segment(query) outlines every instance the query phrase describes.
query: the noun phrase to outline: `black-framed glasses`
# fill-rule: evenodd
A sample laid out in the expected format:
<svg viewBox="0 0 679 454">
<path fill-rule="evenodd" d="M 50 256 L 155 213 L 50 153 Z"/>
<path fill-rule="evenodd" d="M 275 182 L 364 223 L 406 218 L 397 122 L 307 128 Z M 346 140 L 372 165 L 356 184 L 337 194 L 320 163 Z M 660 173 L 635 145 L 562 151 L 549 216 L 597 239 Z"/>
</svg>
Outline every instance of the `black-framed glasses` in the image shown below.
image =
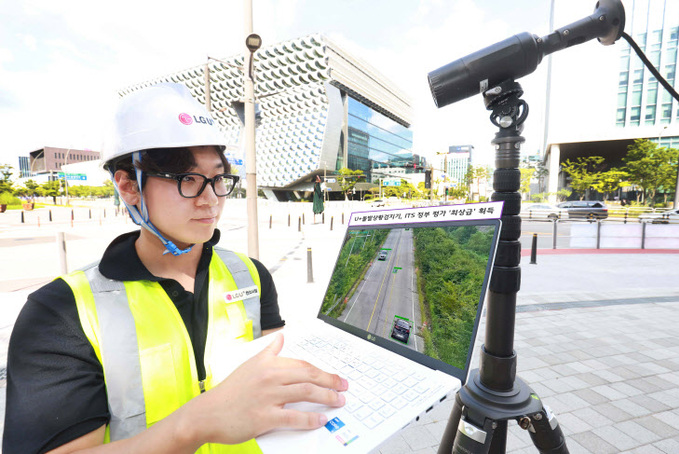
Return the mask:
<svg viewBox="0 0 679 454">
<path fill-rule="evenodd" d="M 229 195 L 233 190 L 240 177 L 239 176 L 225 173 L 216 175 L 210 178 L 198 173 L 183 173 L 179 174 L 165 173 L 146 172 L 148 176 L 174 180 L 177 181 L 178 190 L 181 196 L 185 198 L 195 198 L 201 195 L 208 184 L 209 183 L 218 197 L 224 197 Z"/>
</svg>

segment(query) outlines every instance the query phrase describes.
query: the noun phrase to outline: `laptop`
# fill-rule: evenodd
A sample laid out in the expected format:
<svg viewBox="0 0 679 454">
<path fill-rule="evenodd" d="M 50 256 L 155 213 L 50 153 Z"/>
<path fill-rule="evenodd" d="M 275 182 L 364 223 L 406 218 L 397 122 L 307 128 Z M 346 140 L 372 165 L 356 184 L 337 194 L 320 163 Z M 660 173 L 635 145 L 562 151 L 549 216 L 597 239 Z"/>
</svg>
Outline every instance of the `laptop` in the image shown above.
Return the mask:
<svg viewBox="0 0 679 454">
<path fill-rule="evenodd" d="M 264 453 L 365 453 L 375 448 L 399 430 L 428 412 L 438 403 L 453 397 L 467 378 L 483 304 L 496 252 L 501 224 L 502 201 L 485 203 L 357 212 L 351 214 L 347 230 L 316 319 L 301 326 L 290 324 L 284 328 L 285 344 L 280 355 L 303 359 L 329 372 L 337 373 L 349 381 L 345 407 L 335 408 L 309 403 L 288 404 L 290 408 L 324 413 L 329 420 L 325 426 L 312 431 L 276 430 L 258 437 L 257 442 Z M 269 344 L 272 338 L 267 336 L 249 343 L 240 354 L 239 364 Z"/>
</svg>

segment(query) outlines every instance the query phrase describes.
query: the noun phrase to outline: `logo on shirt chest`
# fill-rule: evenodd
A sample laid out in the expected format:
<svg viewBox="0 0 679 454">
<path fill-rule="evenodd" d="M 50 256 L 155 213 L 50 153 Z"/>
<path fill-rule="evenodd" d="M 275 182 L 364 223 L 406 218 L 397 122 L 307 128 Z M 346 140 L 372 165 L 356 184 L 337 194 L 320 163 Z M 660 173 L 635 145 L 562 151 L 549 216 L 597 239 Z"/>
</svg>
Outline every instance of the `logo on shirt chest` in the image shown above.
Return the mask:
<svg viewBox="0 0 679 454">
<path fill-rule="evenodd" d="M 228 292 L 224 293 L 224 298 L 227 303 L 242 301 L 249 298 L 259 296 L 259 291 L 257 285 L 243 288 Z"/>
</svg>

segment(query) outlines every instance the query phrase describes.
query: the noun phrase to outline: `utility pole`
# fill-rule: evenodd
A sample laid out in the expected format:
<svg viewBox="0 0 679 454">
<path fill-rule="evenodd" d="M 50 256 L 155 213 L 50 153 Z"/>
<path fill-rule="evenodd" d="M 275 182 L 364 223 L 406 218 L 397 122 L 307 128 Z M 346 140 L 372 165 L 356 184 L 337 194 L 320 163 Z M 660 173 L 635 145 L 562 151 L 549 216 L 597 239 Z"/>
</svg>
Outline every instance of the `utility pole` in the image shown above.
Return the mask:
<svg viewBox="0 0 679 454">
<path fill-rule="evenodd" d="M 252 0 L 245 0 L 245 25 L 247 53 L 249 64 L 244 69 L 244 90 L 245 94 L 244 107 L 246 158 L 246 190 L 248 225 L 248 256 L 259 260 L 258 223 L 257 201 L 258 193 L 256 175 L 255 124 L 255 108 L 253 66 L 254 53 L 261 45 L 261 38 L 253 33 Z"/>
</svg>

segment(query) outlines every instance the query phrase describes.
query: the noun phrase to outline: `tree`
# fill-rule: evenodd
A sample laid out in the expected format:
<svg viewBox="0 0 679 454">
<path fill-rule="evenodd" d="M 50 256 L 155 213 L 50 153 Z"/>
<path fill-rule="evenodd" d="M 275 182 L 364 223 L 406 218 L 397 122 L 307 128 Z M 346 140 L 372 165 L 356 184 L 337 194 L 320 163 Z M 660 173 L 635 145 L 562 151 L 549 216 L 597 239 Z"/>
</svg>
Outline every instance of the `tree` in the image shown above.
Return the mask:
<svg viewBox="0 0 679 454">
<path fill-rule="evenodd" d="M 6 164 L 2 164 L 0 167 L 0 193 L 9 193 L 10 195 L 14 194 L 14 190 L 12 187 L 13 183 L 11 179 L 13 169 L 10 165 Z"/>
<path fill-rule="evenodd" d="M 589 190 L 595 187 L 599 180 L 600 174 L 604 169 L 604 157 L 600 156 L 591 156 L 587 157 L 579 157 L 573 162 L 567 160 L 562 166 L 562 170 L 568 174 L 571 180 L 570 184 L 573 189 L 581 194 L 580 199 L 581 201 L 585 196 L 589 197 Z"/>
<path fill-rule="evenodd" d="M 337 178 L 341 189 L 345 195 L 345 199 L 348 198 L 348 194 L 354 187 L 357 182 L 361 179 L 365 179 L 365 175 L 363 175 L 363 171 L 359 169 L 357 170 L 353 170 L 346 168 L 341 168 L 338 172 Z"/>
<path fill-rule="evenodd" d="M 530 193 L 530 184 L 533 177 L 536 171 L 536 168 L 520 168 L 520 193 L 525 194 Z"/>
<path fill-rule="evenodd" d="M 41 196 L 49 197 L 53 197 L 53 203 L 56 204 L 56 197 L 60 195 L 61 182 L 58 179 L 53 181 L 49 181 L 45 183 L 40 186 L 40 191 L 39 192 Z"/>
<path fill-rule="evenodd" d="M 658 188 L 667 191 L 673 186 L 670 182 L 672 178 L 676 178 L 677 150 L 660 147 L 655 143 L 645 139 L 638 139 L 628 147 L 628 153 L 623 159 L 626 165 L 626 170 L 629 174 L 629 182 L 642 188 L 642 201 L 649 204 L 653 204 Z"/>
<path fill-rule="evenodd" d="M 469 193 L 472 198 L 474 193 L 478 194 L 481 198 L 480 189 L 481 181 L 486 182 L 490 174 L 490 170 L 486 167 L 478 166 L 469 166 L 469 167 L 465 176 L 465 182 L 469 188 Z M 476 192 L 473 191 L 473 184 L 476 184 Z"/>
<path fill-rule="evenodd" d="M 627 179 L 630 175 L 628 173 L 622 170 L 614 168 L 608 171 L 600 173 L 598 182 L 594 185 L 594 189 L 604 194 L 604 201 L 608 200 L 608 195 L 621 187 L 630 185 Z"/>
</svg>

